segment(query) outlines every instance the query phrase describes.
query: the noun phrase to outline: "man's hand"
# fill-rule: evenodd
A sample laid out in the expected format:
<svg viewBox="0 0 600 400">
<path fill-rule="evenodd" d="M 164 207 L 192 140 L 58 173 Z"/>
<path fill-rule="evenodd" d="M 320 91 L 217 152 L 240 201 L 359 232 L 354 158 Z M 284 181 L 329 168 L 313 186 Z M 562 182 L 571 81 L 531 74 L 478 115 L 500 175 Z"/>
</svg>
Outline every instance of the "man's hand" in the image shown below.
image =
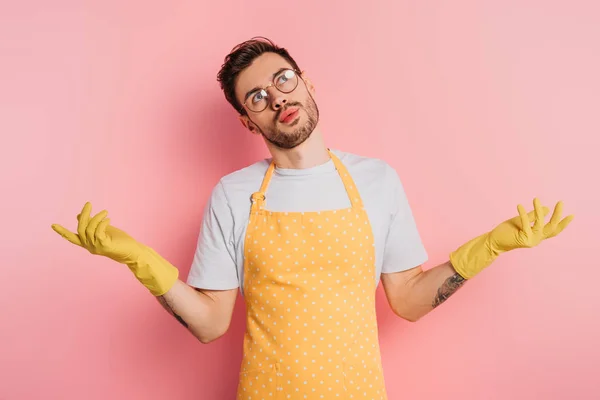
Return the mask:
<svg viewBox="0 0 600 400">
<path fill-rule="evenodd" d="M 93 254 L 104 256 L 128 266 L 138 280 L 155 296 L 160 296 L 166 293 L 175 283 L 178 279 L 178 269 L 172 265 L 151 248 L 138 242 L 126 233 L 119 229 L 110 225 L 110 221 L 107 217 L 108 213 L 105 209 L 90 219 L 91 205 L 88 201 L 84 206 L 82 212 L 77 216 L 78 222 L 77 233 L 71 232 L 60 225 L 53 224 L 52 229 L 70 242 L 84 248 Z"/>
<path fill-rule="evenodd" d="M 549 213 L 549 208 L 541 206 L 539 199 L 535 198 L 533 202 L 534 210 L 527 215 L 523 206 L 519 204 L 517 208 L 519 215 L 500 224 L 489 233 L 489 240 L 488 244 L 493 254 L 498 255 L 504 252 L 520 248 L 530 248 L 538 245 L 541 241 L 555 236 L 564 230 L 573 219 L 573 215 L 569 215 L 561 221 L 563 203 L 559 201 L 556 205 L 552 216 L 549 223 L 544 225 L 545 216 Z M 533 217 L 533 227 L 530 221 Z"/>
<path fill-rule="evenodd" d="M 142 247 L 139 243 L 126 233 L 119 229 L 110 225 L 110 219 L 106 218 L 108 213 L 105 209 L 91 218 L 90 217 L 92 205 L 87 201 L 78 217 L 77 234 L 70 231 L 58 224 L 53 224 L 52 229 L 70 242 L 84 248 L 93 254 L 105 256 L 121 263 L 125 264 L 136 261 L 143 251 Z"/>
<path fill-rule="evenodd" d="M 563 202 L 558 202 L 555 207 L 554 212 L 549 223 L 544 225 L 544 219 L 549 211 L 547 207 L 542 207 L 537 197 L 534 201 L 534 210 L 526 214 L 522 205 L 517 206 L 519 215 L 503 222 L 490 231 L 469 241 L 450 254 L 450 261 L 455 270 L 465 279 L 470 279 L 492 263 L 498 255 L 504 252 L 520 248 L 532 248 L 546 239 L 556 236 L 566 228 L 575 216 L 570 215 L 561 220 Z M 530 219 L 535 220 L 532 227 Z"/>
</svg>

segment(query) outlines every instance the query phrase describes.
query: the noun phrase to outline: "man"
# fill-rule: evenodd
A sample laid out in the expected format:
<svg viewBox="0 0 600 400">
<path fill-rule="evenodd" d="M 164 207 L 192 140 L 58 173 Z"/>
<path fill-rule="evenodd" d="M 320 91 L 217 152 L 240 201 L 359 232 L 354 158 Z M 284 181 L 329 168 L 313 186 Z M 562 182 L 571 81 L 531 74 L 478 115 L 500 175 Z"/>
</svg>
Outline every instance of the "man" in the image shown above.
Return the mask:
<svg viewBox="0 0 600 400">
<path fill-rule="evenodd" d="M 534 210 L 528 213 L 519 204 L 518 215 L 452 251 L 449 261 L 426 271 L 420 267 L 428 259 L 398 175 L 386 162 L 327 148 L 319 124 L 319 112 L 315 99 L 315 88 L 288 52 L 267 40 L 253 39 L 238 45 L 226 58 L 218 77 L 227 100 L 239 113 L 239 119 L 247 130 L 262 137 L 272 157 L 227 175 L 214 187 L 205 212 L 194 260 L 186 284 L 178 279 L 178 270 L 156 252 L 110 224 L 106 210 L 91 217 L 91 203 L 86 203 L 78 217 L 77 234 L 53 224 L 54 230 L 73 243 L 127 265 L 135 275 L 173 316 L 204 344 L 223 336 L 229 326 L 238 289 L 245 298 L 247 310 L 242 362 L 237 393 L 237 399 L 387 399 L 381 363 L 375 307 L 375 291 L 380 279 L 390 305 L 396 315 L 414 322 L 441 304 L 467 281 L 487 267 L 501 253 L 518 248 L 532 247 L 562 231 L 574 217 L 561 218 L 562 202 L 558 202 L 548 224 L 543 221 L 550 210 L 534 199 Z"/>
</svg>

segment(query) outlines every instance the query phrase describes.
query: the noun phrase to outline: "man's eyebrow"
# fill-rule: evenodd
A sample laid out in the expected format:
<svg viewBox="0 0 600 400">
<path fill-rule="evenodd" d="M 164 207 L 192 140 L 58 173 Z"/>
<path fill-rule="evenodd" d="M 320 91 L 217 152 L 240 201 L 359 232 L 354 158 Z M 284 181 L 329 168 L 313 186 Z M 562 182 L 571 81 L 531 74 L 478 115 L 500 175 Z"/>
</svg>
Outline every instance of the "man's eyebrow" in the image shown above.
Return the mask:
<svg viewBox="0 0 600 400">
<path fill-rule="evenodd" d="M 257 86 L 246 92 L 246 93 L 244 97 L 244 103 L 252 93 L 262 88 L 258 86 Z M 287 69 L 290 69 L 290 67 L 281 67 L 274 73 L 273 74 L 271 78 L 271 81 L 281 72 Z"/>
</svg>

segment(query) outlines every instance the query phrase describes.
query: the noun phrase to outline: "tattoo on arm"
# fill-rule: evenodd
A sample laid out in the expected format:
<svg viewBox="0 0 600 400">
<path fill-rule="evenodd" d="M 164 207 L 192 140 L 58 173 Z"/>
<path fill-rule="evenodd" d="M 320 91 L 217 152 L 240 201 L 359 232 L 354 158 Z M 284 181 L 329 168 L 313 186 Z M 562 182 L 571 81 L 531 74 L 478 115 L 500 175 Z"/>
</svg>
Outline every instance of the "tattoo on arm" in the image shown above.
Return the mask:
<svg viewBox="0 0 600 400">
<path fill-rule="evenodd" d="M 460 288 L 466 281 L 463 277 L 457 273 L 447 279 L 438 290 L 437 294 L 432 304 L 433 308 L 435 308 L 441 304 L 446 300 Z"/>
<path fill-rule="evenodd" d="M 158 296 L 157 299 L 162 306 L 172 315 L 185 327 L 188 328 L 188 324 L 177 314 L 176 314 L 163 296 Z"/>
</svg>

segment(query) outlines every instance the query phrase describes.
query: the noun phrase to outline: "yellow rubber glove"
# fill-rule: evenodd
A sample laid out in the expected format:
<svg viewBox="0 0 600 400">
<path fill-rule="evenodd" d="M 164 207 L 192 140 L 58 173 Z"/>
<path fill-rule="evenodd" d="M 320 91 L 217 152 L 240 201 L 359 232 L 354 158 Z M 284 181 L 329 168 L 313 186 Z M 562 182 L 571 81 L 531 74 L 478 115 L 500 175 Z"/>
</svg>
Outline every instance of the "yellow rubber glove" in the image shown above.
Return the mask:
<svg viewBox="0 0 600 400">
<path fill-rule="evenodd" d="M 556 205 L 549 223 L 544 226 L 544 219 L 550 209 L 541 206 L 539 199 L 535 198 L 533 202 L 534 210 L 527 214 L 520 203 L 517 207 L 519 215 L 503 222 L 490 231 L 469 241 L 450 254 L 450 261 L 456 271 L 465 279 L 470 279 L 492 263 L 501 253 L 520 248 L 530 248 L 538 245 L 541 241 L 555 236 L 562 232 L 572 220 L 574 216 L 570 215 L 561 220 L 563 203 L 559 201 Z M 535 220 L 532 227 L 531 219 Z"/>
<path fill-rule="evenodd" d="M 106 218 L 108 213 L 105 209 L 91 218 L 90 217 L 92 205 L 88 201 L 84 206 L 82 212 L 77 216 L 78 222 L 77 233 L 71 232 L 57 223 L 52 225 L 52 229 L 70 242 L 84 248 L 93 254 L 104 256 L 128 266 L 138 280 L 155 296 L 160 296 L 167 292 L 177 280 L 179 273 L 178 269 L 171 264 L 152 249 L 138 242 L 126 233 L 110 224 L 110 219 Z"/>
</svg>

